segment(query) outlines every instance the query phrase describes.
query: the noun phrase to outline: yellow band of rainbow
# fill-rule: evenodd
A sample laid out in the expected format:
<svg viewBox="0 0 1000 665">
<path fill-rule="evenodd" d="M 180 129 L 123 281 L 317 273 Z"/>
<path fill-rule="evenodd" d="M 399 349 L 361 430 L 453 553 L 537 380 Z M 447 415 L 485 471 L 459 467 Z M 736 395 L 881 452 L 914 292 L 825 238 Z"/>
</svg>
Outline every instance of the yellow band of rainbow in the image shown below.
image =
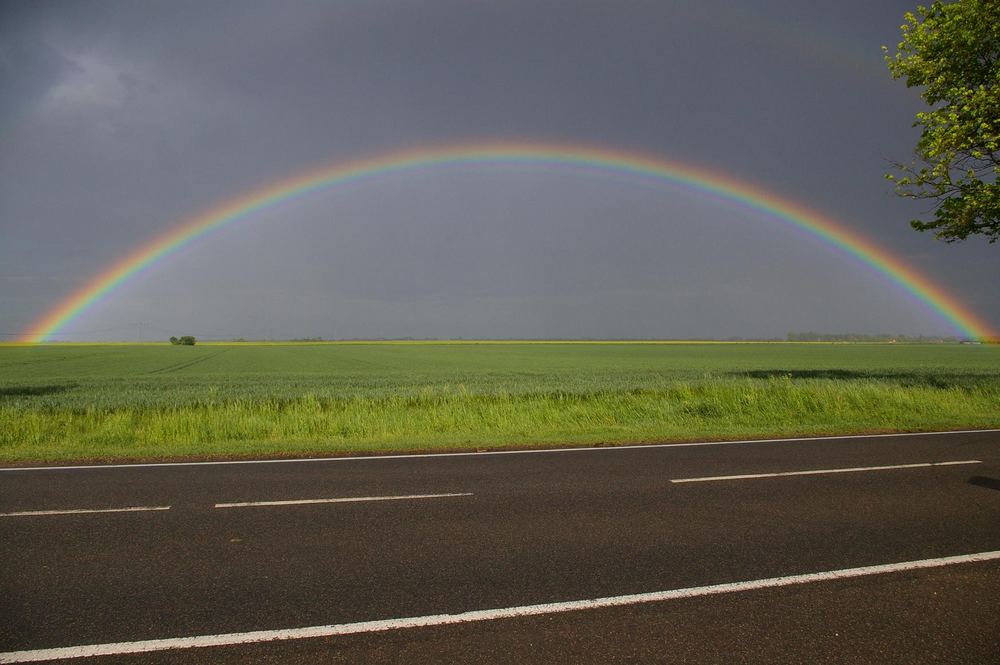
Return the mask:
<svg viewBox="0 0 1000 665">
<path fill-rule="evenodd" d="M 425 168 L 450 165 L 524 164 L 577 168 L 679 184 L 764 213 L 810 233 L 854 257 L 917 298 L 962 335 L 972 338 L 1000 338 L 987 322 L 964 306 L 959 300 L 900 259 L 843 224 L 784 197 L 717 172 L 652 155 L 614 149 L 533 142 L 467 143 L 452 146 L 415 148 L 313 169 L 250 191 L 185 220 L 110 265 L 24 330 L 19 341 L 45 342 L 133 276 L 209 232 L 306 193 L 367 178 Z"/>
</svg>

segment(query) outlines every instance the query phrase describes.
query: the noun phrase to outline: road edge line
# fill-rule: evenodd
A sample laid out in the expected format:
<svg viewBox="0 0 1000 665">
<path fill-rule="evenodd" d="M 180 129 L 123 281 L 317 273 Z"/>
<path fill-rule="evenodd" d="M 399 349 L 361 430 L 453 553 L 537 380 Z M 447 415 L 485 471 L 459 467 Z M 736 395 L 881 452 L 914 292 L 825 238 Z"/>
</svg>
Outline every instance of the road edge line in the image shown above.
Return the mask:
<svg viewBox="0 0 1000 665">
<path fill-rule="evenodd" d="M 0 653 L 0 663 L 22 663 L 86 657 L 109 656 L 194 648 L 215 647 L 355 634 L 523 617 L 664 601 L 787 586 L 941 567 L 952 565 L 1000 560 L 1000 550 L 977 553 L 858 567 L 819 572 L 628 595 L 471 611 L 454 614 L 443 614 L 298 628 L 86 645 Z"/>
<path fill-rule="evenodd" d="M 627 450 L 637 450 L 754 444 L 800 443 L 858 439 L 870 439 L 1000 433 L 1000 428 L 915 432 L 900 432 L 877 434 L 853 434 L 806 437 L 756 439 L 615 445 L 596 445 L 572 447 L 452 452 L 434 452 L 375 455 L 349 455 L 322 457 L 222 460 L 102 464 L 91 464 L 52 466 L 16 466 L 0 467 L 0 472 L 56 471 L 61 470 L 105 470 L 127 468 L 144 468 L 262 464 L 366 461 L 379 460 L 416 459 L 428 460 L 455 457 L 594 452 L 605 452 Z"/>
<path fill-rule="evenodd" d="M 4 513 L 0 513 L 0 518 L 13 517 L 43 516 L 110 513 L 151 512 L 171 510 L 171 506 L 136 506 L 132 507 L 101 509 L 70 509 L 38 510 L 20 511 Z"/>
</svg>

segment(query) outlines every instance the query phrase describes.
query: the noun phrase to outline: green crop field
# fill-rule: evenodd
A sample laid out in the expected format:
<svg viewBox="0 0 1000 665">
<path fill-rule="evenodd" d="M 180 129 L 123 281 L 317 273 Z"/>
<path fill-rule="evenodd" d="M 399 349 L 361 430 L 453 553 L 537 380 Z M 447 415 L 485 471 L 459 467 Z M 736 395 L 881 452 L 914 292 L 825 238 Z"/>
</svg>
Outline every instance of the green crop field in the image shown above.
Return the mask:
<svg viewBox="0 0 1000 665">
<path fill-rule="evenodd" d="M 0 346 L 0 462 L 318 454 L 635 442 L 1000 427 L 1000 345 L 620 343 L 483 343 L 208 344 L 191 347 L 163 345 L 82 345 Z"/>
</svg>

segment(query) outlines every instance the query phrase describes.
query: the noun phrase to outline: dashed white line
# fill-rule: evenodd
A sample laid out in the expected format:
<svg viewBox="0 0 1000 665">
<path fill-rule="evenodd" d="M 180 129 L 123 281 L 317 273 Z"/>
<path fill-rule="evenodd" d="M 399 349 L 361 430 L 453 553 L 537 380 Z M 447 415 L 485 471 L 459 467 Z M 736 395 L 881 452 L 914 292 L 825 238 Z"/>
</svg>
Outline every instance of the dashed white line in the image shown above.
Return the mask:
<svg viewBox="0 0 1000 665">
<path fill-rule="evenodd" d="M 104 509 L 82 509 L 48 510 L 22 511 L 18 512 L 0 513 L 0 517 L 42 516 L 47 515 L 60 515 L 83 514 L 106 513 L 140 512 L 149 511 L 165 511 L 170 509 L 170 506 L 161 506 L 143 507 L 131 507 Z"/>
<path fill-rule="evenodd" d="M 670 483 L 686 483 L 753 479 L 789 476 L 797 476 L 831 474 L 850 473 L 899 469 L 909 469 L 942 466 L 981 464 L 981 460 L 965 460 L 959 461 L 935 462 L 879 466 L 826 469 L 765 473 L 702 477 L 671 479 Z"/>
<path fill-rule="evenodd" d="M 230 503 L 216 503 L 214 508 L 225 508 L 296 505 L 367 502 L 428 499 L 439 498 L 472 496 L 472 493 L 446 493 L 444 494 L 404 495 L 386 496 L 352 497 L 335 498 L 288 500 Z"/>
<path fill-rule="evenodd" d="M 963 564 L 1000 560 L 1000 550 L 979 553 L 868 566 L 646 593 L 591 599 L 471 611 L 454 614 L 443 614 L 296 628 L 87 645 L 0 653 L 0 663 L 21 663 L 76 658 L 144 653 L 160 651 L 245 644 L 376 632 L 550 614 L 664 601 L 795 585 Z"/>
</svg>

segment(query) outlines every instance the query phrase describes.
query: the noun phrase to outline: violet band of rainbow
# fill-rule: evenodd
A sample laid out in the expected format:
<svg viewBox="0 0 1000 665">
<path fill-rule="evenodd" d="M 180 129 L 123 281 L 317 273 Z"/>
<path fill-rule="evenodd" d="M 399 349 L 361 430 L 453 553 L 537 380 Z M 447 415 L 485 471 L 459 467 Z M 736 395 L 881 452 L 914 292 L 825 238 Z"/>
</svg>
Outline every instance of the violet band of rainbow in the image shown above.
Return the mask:
<svg viewBox="0 0 1000 665">
<path fill-rule="evenodd" d="M 135 276 L 208 233 L 307 193 L 378 176 L 447 165 L 521 164 L 575 168 L 624 176 L 658 180 L 683 186 L 766 215 L 814 235 L 832 247 L 855 258 L 915 298 L 962 336 L 980 339 L 1000 337 L 990 324 L 916 269 L 846 225 L 783 196 L 719 172 L 652 155 L 607 148 L 534 142 L 466 143 L 451 146 L 417 148 L 319 167 L 247 192 L 181 222 L 114 262 L 56 305 L 22 333 L 18 341 L 43 343 Z"/>
</svg>

